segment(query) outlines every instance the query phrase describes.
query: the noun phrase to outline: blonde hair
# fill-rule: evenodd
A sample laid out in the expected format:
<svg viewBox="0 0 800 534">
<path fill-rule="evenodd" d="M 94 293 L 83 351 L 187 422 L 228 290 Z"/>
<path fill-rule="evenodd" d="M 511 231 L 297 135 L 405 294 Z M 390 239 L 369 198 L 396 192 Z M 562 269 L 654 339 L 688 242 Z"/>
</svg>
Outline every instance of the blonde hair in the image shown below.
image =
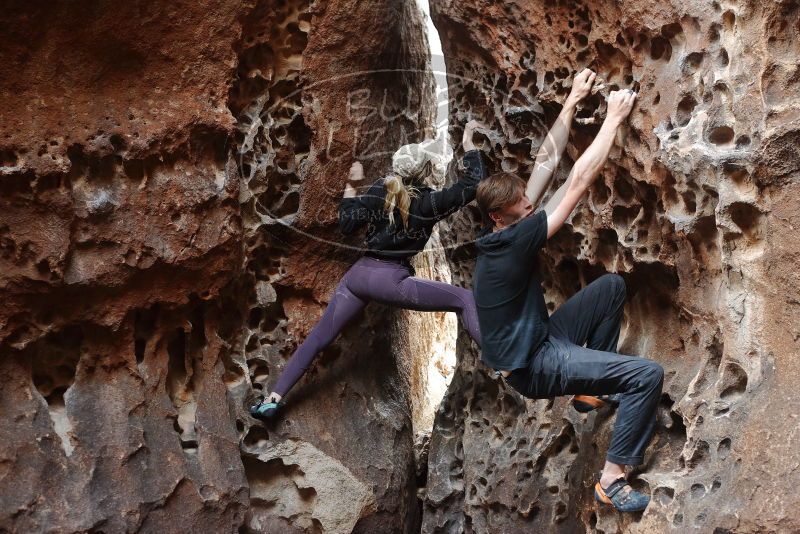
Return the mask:
<svg viewBox="0 0 800 534">
<path fill-rule="evenodd" d="M 394 213 L 395 209 L 399 209 L 404 226 L 408 226 L 408 218 L 411 199 L 418 195 L 418 189 L 412 184 L 421 182 L 433 172 L 433 164 L 431 160 L 431 156 L 423 144 L 410 144 L 403 146 L 395 152 L 392 159 L 393 173 L 384 179 L 384 185 L 386 192 L 384 207 L 391 225 L 395 223 Z"/>
</svg>

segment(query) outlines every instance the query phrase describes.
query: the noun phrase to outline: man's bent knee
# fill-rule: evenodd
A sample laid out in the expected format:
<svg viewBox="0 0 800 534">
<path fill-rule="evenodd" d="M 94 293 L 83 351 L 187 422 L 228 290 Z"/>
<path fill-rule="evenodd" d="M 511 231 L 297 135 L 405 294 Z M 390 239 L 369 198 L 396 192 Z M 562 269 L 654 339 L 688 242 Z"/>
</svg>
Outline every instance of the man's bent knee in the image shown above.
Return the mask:
<svg viewBox="0 0 800 534">
<path fill-rule="evenodd" d="M 624 280 L 619 274 L 613 273 L 609 273 L 604 275 L 600 278 L 604 284 L 608 284 L 612 289 L 613 292 L 617 294 L 625 295 L 626 291 L 626 285 Z"/>
<path fill-rule="evenodd" d="M 663 383 L 664 373 L 663 367 L 658 363 L 652 360 L 648 360 L 647 373 L 647 379 L 651 385 L 659 385 Z"/>
</svg>

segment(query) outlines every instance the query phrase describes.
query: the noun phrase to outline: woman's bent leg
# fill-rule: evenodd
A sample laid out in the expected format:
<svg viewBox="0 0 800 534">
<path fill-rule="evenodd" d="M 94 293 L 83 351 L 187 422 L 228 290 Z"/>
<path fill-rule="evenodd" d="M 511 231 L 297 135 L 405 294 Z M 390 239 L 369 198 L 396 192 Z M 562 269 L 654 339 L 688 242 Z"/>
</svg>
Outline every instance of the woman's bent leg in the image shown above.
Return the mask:
<svg viewBox="0 0 800 534">
<path fill-rule="evenodd" d="M 398 304 L 404 308 L 420 311 L 450 311 L 458 313 L 471 338 L 480 346 L 481 342 L 477 313 L 473 295 L 471 291 L 466 289 L 442 282 L 434 281 L 416 277 L 407 277 L 399 283 L 399 293 L 405 300 Z"/>
<path fill-rule="evenodd" d="M 451 311 L 459 314 L 470 336 L 478 345 L 482 344 L 475 301 L 470 290 L 444 283 L 412 276 L 408 268 L 397 263 L 367 258 L 363 258 L 354 265 L 348 280 L 348 287 L 361 298 L 415 311 Z"/>
<path fill-rule="evenodd" d="M 307 370 L 319 352 L 325 348 L 333 341 L 352 318 L 365 307 L 366 302 L 351 292 L 347 286 L 347 273 L 344 279 L 339 283 L 330 302 L 319 321 L 302 344 L 297 349 L 281 373 L 273 390 L 283 397 Z"/>
<path fill-rule="evenodd" d="M 472 291 L 449 284 L 411 276 L 408 268 L 396 263 L 381 261 L 368 258 L 364 258 L 355 265 L 349 278 L 348 286 L 355 294 L 364 299 L 376 301 L 397 307 L 419 311 L 434 311 L 455 312 L 459 314 L 469 334 L 476 343 L 480 346 L 480 333 L 475 303 Z"/>
</svg>

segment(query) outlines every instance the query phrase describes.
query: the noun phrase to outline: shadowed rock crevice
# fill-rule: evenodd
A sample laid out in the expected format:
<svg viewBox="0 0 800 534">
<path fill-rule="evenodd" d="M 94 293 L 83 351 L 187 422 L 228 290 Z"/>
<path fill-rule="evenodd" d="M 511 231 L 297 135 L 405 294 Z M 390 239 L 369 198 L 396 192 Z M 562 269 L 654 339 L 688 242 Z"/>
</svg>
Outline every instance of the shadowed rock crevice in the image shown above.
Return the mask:
<svg viewBox="0 0 800 534">
<path fill-rule="evenodd" d="M 244 258 L 240 306 L 243 322 L 242 352 L 234 359 L 245 372 L 242 383 L 233 388 L 244 406 L 252 403 L 255 394 L 268 395 L 295 349 L 307 336 L 321 316 L 342 273 L 360 254 L 361 234 L 343 240 L 336 227 L 337 207 L 351 161 L 359 158 L 370 181 L 386 172 L 391 154 L 398 146 L 427 136 L 433 119 L 432 82 L 420 15 L 414 2 L 323 3 L 260 1 L 241 20 L 243 31 L 235 47 L 239 62 L 229 93 L 229 108 L 236 121 L 230 157 L 239 172 Z M 370 304 L 331 346 L 324 350 L 285 400 L 289 403 L 279 422 L 264 424 L 244 415 L 237 422 L 245 473 L 251 490 L 251 506 L 242 529 L 249 532 L 412 532 L 418 529 L 417 483 L 412 427 L 413 399 L 421 394 L 417 368 L 427 369 L 429 352 L 418 353 L 408 333 L 413 328 L 422 340 L 434 338 L 430 321 Z M 272 459 L 288 446 L 312 454 L 298 465 Z M 383 26 L 365 36 L 356 21 L 384 21 Z M 343 472 L 342 488 L 330 474 Z"/>
</svg>

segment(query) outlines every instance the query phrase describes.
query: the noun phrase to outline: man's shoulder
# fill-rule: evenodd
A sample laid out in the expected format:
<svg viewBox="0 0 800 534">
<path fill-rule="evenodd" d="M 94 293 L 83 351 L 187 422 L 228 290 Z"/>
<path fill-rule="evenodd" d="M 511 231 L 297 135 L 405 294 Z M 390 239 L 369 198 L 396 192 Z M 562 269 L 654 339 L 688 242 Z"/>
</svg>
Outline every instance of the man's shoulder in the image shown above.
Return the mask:
<svg viewBox="0 0 800 534">
<path fill-rule="evenodd" d="M 532 233 L 544 232 L 546 236 L 547 226 L 547 215 L 543 209 L 532 213 L 509 226 L 493 232 L 491 227 L 485 227 L 478 235 L 476 242 L 479 254 L 485 254 L 490 251 L 503 255 L 502 250 L 510 249 L 513 250 L 516 244 L 526 242 L 530 237 Z"/>
<path fill-rule="evenodd" d="M 537 226 L 547 222 L 546 221 L 547 215 L 543 208 L 539 210 L 534 212 L 524 217 L 513 226 L 518 228 L 529 228 L 533 226 Z"/>
<path fill-rule="evenodd" d="M 547 214 L 543 209 L 530 214 L 504 230 L 507 232 L 507 239 L 513 243 L 518 241 L 521 243 L 527 243 L 532 235 L 539 235 L 543 232 L 546 236 L 547 228 Z"/>
<path fill-rule="evenodd" d="M 495 255 L 505 248 L 510 243 L 506 233 L 503 231 L 493 231 L 492 227 L 487 228 L 484 228 L 479 232 L 475 242 L 476 247 L 478 252 L 479 258 L 484 255 L 489 254 Z"/>
</svg>

